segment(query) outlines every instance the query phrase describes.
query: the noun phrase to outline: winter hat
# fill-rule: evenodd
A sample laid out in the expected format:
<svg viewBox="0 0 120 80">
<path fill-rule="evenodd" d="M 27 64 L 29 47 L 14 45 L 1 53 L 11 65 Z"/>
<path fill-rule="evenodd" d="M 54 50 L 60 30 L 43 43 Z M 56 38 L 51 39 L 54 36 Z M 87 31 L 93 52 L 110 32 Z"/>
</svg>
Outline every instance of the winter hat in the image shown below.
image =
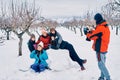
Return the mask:
<svg viewBox="0 0 120 80">
<path fill-rule="evenodd" d="M 40 46 L 43 48 L 44 47 L 44 43 L 42 41 L 37 45 Z"/>
<path fill-rule="evenodd" d="M 101 14 L 99 13 L 97 13 L 94 17 L 95 21 L 96 19 L 96 24 L 99 24 L 104 20 Z"/>
</svg>

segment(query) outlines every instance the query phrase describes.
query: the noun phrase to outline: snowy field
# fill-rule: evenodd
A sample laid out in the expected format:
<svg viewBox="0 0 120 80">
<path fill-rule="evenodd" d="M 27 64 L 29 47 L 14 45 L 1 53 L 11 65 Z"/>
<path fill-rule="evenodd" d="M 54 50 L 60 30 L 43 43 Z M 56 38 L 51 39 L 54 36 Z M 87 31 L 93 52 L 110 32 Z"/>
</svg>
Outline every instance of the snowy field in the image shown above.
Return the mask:
<svg viewBox="0 0 120 80">
<path fill-rule="evenodd" d="M 85 36 L 80 36 L 79 30 L 78 29 L 77 34 L 73 34 L 75 33 L 71 31 L 64 28 L 57 28 L 58 32 L 60 32 L 64 40 L 68 41 L 68 42 L 72 43 L 78 54 L 81 58 L 83 58 L 87 59 L 87 63 L 85 65 L 86 70 L 85 71 L 81 71 L 79 65 L 75 62 L 71 61 L 71 60 L 69 57 L 68 51 L 64 50 L 53 50 L 51 49 L 47 50 L 47 51 L 49 58 L 48 62 L 50 67 L 54 70 L 58 70 L 58 72 L 50 71 L 47 70 L 43 72 L 39 73 L 34 73 L 34 71 L 30 70 L 26 72 L 23 72 L 18 69 L 25 69 L 23 70 L 29 69 L 29 66 L 35 61 L 29 58 L 30 53 L 27 47 L 27 43 L 29 39 L 29 36 L 26 34 L 24 34 L 23 39 L 24 39 L 23 44 L 23 56 L 19 57 L 18 56 L 18 41 L 19 41 L 16 35 L 12 34 L 12 39 L 8 41 L 5 41 L 0 48 L 0 80 L 97 80 L 99 76 L 100 72 L 98 68 L 97 63 L 95 52 L 91 49 L 92 43 L 93 42 L 89 42 L 85 41 Z M 109 51 L 107 55 L 107 62 L 106 64 L 110 72 L 110 73 L 112 80 L 120 80 L 120 61 L 120 35 L 118 36 L 116 36 L 114 30 L 112 30 L 111 33 L 111 39 L 109 47 Z M 36 33 L 37 39 L 38 37 Z M 0 34 L 2 34 L 1 32 Z"/>
</svg>

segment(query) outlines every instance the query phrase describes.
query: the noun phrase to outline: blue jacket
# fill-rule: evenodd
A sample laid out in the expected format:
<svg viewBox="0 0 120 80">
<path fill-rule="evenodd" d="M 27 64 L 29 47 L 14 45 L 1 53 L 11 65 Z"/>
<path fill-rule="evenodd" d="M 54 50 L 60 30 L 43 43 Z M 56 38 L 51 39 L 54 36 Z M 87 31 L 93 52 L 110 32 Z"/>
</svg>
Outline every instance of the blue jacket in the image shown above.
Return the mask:
<svg viewBox="0 0 120 80">
<path fill-rule="evenodd" d="M 38 64 L 40 59 L 40 64 L 41 64 L 45 66 L 49 66 L 48 65 L 46 61 L 48 58 L 48 56 L 45 50 L 41 51 L 43 52 L 39 54 L 39 58 L 36 52 L 36 50 L 32 51 L 32 53 L 30 54 L 30 58 L 34 58 L 35 60 L 34 64 L 35 63 Z"/>
</svg>

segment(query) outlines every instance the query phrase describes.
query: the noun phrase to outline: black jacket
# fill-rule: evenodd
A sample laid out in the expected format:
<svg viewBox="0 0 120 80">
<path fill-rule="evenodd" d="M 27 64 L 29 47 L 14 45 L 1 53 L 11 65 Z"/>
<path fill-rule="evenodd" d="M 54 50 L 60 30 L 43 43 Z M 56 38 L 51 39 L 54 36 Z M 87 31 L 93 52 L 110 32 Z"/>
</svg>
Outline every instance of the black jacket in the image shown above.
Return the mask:
<svg viewBox="0 0 120 80">
<path fill-rule="evenodd" d="M 28 43 L 28 47 L 31 53 L 34 49 L 35 50 L 34 46 L 35 42 L 36 41 L 29 40 Z"/>
</svg>

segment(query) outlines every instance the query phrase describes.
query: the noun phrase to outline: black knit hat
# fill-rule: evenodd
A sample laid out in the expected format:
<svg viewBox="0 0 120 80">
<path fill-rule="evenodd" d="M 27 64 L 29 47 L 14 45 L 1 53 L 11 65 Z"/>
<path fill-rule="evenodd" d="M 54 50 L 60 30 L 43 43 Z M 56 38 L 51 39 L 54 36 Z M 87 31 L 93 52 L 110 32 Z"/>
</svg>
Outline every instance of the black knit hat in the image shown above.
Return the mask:
<svg viewBox="0 0 120 80">
<path fill-rule="evenodd" d="M 101 14 L 99 13 L 97 13 L 94 17 L 95 21 L 96 19 L 96 24 L 99 24 L 104 20 Z"/>
</svg>

